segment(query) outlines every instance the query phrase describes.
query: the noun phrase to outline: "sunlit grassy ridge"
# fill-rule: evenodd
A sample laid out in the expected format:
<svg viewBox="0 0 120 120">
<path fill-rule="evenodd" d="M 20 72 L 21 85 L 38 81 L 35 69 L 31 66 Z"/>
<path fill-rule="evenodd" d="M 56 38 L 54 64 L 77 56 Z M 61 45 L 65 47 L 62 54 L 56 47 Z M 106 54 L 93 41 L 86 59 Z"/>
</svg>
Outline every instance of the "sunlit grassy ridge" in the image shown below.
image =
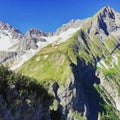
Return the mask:
<svg viewBox="0 0 120 120">
<path fill-rule="evenodd" d="M 95 61 L 97 61 L 97 59 L 105 56 L 111 53 L 99 39 L 97 36 L 94 36 L 91 40 L 90 37 L 83 31 L 85 30 L 79 30 L 67 41 L 60 44 L 51 44 L 47 46 L 44 48 L 28 61 L 22 65 L 22 66 L 20 69 L 24 74 L 34 78 L 38 80 L 39 82 L 52 81 L 59 81 L 59 83 L 64 84 L 67 80 L 70 75 L 71 73 L 72 75 L 71 63 L 77 64 L 77 57 L 78 57 L 86 62 L 86 64 L 90 63 L 95 64 Z M 113 41 L 112 38 L 111 41 Z M 107 39 L 106 42 L 108 41 Z"/>
</svg>

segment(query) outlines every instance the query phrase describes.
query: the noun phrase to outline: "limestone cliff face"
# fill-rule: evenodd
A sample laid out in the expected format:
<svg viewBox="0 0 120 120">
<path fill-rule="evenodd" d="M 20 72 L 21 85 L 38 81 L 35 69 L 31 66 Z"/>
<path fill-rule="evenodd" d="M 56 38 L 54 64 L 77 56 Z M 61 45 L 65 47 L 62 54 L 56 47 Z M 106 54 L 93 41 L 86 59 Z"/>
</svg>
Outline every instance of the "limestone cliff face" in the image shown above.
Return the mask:
<svg viewBox="0 0 120 120">
<path fill-rule="evenodd" d="M 102 118 L 100 114 L 102 112 L 105 110 L 107 112 L 106 108 L 103 107 L 102 104 L 105 105 L 106 104 L 113 106 L 113 113 L 115 112 L 114 109 L 117 109 L 115 103 L 115 98 L 111 99 L 111 94 L 113 97 L 113 92 L 116 94 L 118 89 L 115 88 L 116 85 L 114 83 L 114 88 L 112 83 L 111 87 L 115 89 L 112 91 L 112 89 L 110 87 L 110 83 L 106 81 L 106 82 L 103 83 L 103 80 L 97 75 L 96 74 L 96 67 L 89 63 L 90 64 L 86 64 L 84 60 L 80 60 L 78 57 L 77 64 L 78 65 L 72 64 L 71 63 L 71 67 L 73 74 L 69 75 L 66 80 L 66 84 L 64 85 L 59 84 L 59 82 L 55 82 L 50 86 L 50 90 L 53 94 L 57 103 L 53 105 L 53 109 L 51 110 L 59 110 L 63 119 L 68 120 L 78 120 L 79 118 L 75 113 L 78 115 L 82 116 L 81 119 L 92 120 L 97 120 Z M 103 90 L 103 94 L 102 92 L 101 94 L 99 89 L 98 91 L 94 85 L 100 86 L 104 86 L 106 90 Z M 116 119 L 119 119 L 117 116 Z M 108 114 L 112 114 L 110 113 L 108 112 Z M 108 87 L 105 86 L 109 85 L 108 86 Z"/>
<path fill-rule="evenodd" d="M 86 96 L 84 92 L 85 92 L 83 88 L 83 85 L 78 81 L 76 81 L 74 76 L 73 74 L 69 76 L 67 85 L 65 86 L 59 86 L 58 83 L 54 83 L 53 86 L 53 91 L 56 101 L 57 99 L 58 105 L 58 110 L 62 111 L 61 112 L 62 117 L 66 120 L 76 120 L 76 116 L 75 118 L 74 113 L 75 111 L 80 113 L 86 118 L 88 115 L 89 110 L 88 109 L 88 102 Z"/>
</svg>

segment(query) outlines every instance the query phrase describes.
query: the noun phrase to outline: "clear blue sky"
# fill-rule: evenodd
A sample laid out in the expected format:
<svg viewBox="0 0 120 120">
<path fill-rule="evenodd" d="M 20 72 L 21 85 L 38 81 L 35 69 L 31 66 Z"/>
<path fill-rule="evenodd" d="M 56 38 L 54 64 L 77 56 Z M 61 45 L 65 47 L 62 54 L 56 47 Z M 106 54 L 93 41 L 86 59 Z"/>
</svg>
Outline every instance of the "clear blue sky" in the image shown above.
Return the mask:
<svg viewBox="0 0 120 120">
<path fill-rule="evenodd" d="M 8 23 L 18 28 L 20 31 L 25 32 L 31 28 L 35 28 L 48 32 L 53 32 L 59 27 L 63 24 L 66 23 L 72 19 L 83 19 L 89 17 L 93 15 L 100 9 L 104 6 L 108 5 L 115 9 L 116 11 L 120 12 L 120 0 L 1 0 L 0 3 L 0 20 Z"/>
</svg>

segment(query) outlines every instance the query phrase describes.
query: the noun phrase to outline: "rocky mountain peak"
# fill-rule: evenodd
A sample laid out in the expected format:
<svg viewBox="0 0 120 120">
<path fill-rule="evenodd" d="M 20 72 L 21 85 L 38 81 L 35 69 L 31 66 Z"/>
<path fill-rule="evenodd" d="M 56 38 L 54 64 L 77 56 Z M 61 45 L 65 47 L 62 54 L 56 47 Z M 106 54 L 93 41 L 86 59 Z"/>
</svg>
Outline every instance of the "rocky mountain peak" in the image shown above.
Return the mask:
<svg viewBox="0 0 120 120">
<path fill-rule="evenodd" d="M 107 18 L 106 17 L 108 18 L 115 19 L 115 14 L 116 14 L 115 10 L 108 6 L 106 6 L 100 10 L 99 15 L 101 17 Z"/>
<path fill-rule="evenodd" d="M 5 23 L 1 21 L 0 22 L 0 31 L 4 31 L 5 33 L 5 31 L 12 34 L 14 36 L 12 39 L 16 39 L 14 35 L 13 34 L 19 34 L 20 39 L 23 35 L 19 30 L 12 26 L 7 23 Z"/>
<path fill-rule="evenodd" d="M 108 6 L 106 6 L 104 7 L 96 14 L 91 18 L 90 26 L 88 28 L 88 33 L 93 33 L 91 32 L 92 30 L 95 34 L 100 36 L 100 38 L 105 38 L 105 37 L 110 35 L 112 33 L 118 33 L 116 32 L 120 30 L 120 14 L 115 11 L 115 10 Z"/>
<path fill-rule="evenodd" d="M 25 36 L 30 37 L 35 37 L 48 36 L 48 33 L 46 33 L 37 29 L 33 28 L 29 30 L 25 35 Z"/>
<path fill-rule="evenodd" d="M 110 6 L 106 6 L 101 9 L 105 10 L 109 12 L 112 11 L 114 11 L 113 8 L 110 7 Z"/>
</svg>

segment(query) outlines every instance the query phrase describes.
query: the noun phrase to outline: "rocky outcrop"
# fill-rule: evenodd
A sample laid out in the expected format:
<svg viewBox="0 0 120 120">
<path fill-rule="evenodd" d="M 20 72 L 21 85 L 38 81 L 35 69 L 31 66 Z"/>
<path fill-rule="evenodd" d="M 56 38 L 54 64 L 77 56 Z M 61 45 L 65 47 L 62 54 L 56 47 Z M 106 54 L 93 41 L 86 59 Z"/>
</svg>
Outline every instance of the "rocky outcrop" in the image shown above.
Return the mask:
<svg viewBox="0 0 120 120">
<path fill-rule="evenodd" d="M 2 64 L 7 67 L 12 67 L 10 66 L 15 64 L 20 60 L 21 56 L 23 56 L 25 53 L 21 51 L 10 51 L 12 52 L 8 51 L 9 52 L 5 51 L 1 51 L 0 54 L 1 58 L 0 56 L 0 64 Z"/>
<path fill-rule="evenodd" d="M 58 83 L 54 83 L 53 86 L 53 90 L 56 101 L 57 99 L 58 105 L 58 109 L 61 113 L 62 118 L 64 118 L 66 120 L 74 120 L 77 118 L 74 115 L 74 113 L 75 111 L 82 114 L 80 115 L 86 117 L 87 117 L 88 113 L 87 104 L 87 100 L 85 95 L 84 92 L 82 84 L 81 85 L 80 81 L 76 81 L 74 75 L 71 74 L 67 79 L 68 82 L 66 86 L 59 86 Z"/>
<path fill-rule="evenodd" d="M 1 55 L 0 59 L 0 63 L 3 63 L 7 61 L 8 60 L 13 58 L 13 59 L 17 56 L 17 52 L 8 52 L 2 51 L 4 52 L 0 52 L 0 57 Z"/>
</svg>

